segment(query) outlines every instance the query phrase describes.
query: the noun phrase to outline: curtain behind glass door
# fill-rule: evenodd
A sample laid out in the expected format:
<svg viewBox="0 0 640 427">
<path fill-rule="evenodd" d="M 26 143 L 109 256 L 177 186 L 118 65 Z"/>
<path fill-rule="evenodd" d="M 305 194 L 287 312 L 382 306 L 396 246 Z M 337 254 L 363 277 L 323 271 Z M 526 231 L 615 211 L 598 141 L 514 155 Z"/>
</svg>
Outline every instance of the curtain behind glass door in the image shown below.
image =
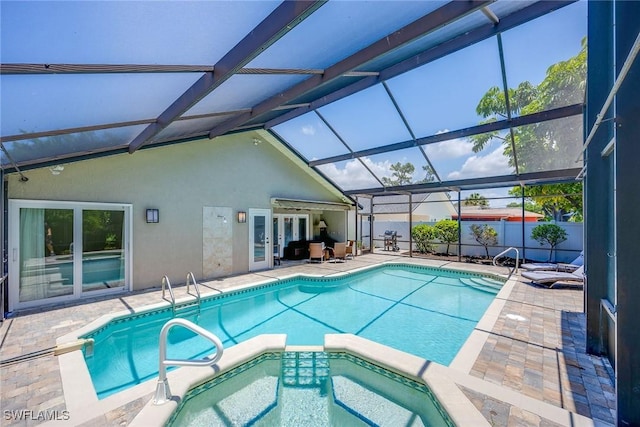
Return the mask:
<svg viewBox="0 0 640 427">
<path fill-rule="evenodd" d="M 73 294 L 73 255 L 72 251 L 73 233 L 73 210 L 66 209 L 20 208 L 20 246 L 19 263 L 20 269 L 19 298 L 20 302 L 32 301 L 65 295 Z"/>
</svg>

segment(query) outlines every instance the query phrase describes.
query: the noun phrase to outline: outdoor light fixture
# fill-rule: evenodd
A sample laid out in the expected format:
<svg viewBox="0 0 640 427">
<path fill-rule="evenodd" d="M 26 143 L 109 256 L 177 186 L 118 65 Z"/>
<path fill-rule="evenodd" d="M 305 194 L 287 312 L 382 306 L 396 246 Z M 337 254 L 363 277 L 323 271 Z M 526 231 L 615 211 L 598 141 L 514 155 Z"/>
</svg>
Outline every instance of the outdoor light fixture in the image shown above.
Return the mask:
<svg viewBox="0 0 640 427">
<path fill-rule="evenodd" d="M 256 146 L 262 143 L 262 140 L 258 138 L 253 138 L 252 141 L 254 145 L 255 146 Z"/>
<path fill-rule="evenodd" d="M 238 215 L 237 217 L 238 223 L 246 223 L 246 212 L 242 211 L 238 211 Z"/>
<path fill-rule="evenodd" d="M 149 223 L 159 223 L 159 210 L 157 209 L 146 209 L 146 222 Z"/>
</svg>

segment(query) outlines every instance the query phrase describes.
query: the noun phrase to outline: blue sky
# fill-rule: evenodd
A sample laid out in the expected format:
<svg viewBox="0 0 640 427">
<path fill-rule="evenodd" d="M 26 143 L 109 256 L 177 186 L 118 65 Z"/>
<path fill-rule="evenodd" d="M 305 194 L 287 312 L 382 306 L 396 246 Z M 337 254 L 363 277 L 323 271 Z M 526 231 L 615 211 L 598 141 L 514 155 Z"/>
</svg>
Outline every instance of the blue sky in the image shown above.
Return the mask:
<svg viewBox="0 0 640 427">
<path fill-rule="evenodd" d="M 216 62 L 278 5 L 279 1 L 198 1 L 189 3 L 164 1 L 2 1 L 0 20 L 1 61 L 5 63 L 172 64 L 208 65 Z M 126 74 L 76 75 L 0 75 L 1 134 L 8 135 L 157 117 L 177 97 L 193 84 L 199 74 L 173 74 L 144 75 Z M 474 112 L 478 101 L 490 86 L 502 86 L 496 38 L 491 38 L 386 82 L 417 138 L 476 125 L 483 119 Z M 323 68 L 376 40 L 445 4 L 446 0 L 421 2 L 389 2 L 339 1 L 330 1 L 255 59 L 247 67 Z M 579 2 L 502 34 L 508 82 L 511 88 L 526 80 L 538 85 L 550 65 L 575 55 L 586 32 L 586 1 Z M 355 151 L 412 139 L 381 84 L 318 109 L 320 113 L 344 141 Z M 424 147 L 442 180 L 449 180 L 512 173 L 499 140 L 487 145 L 480 153 L 473 153 L 467 139 L 456 139 Z M 187 115 L 248 108 L 305 76 L 236 75 L 189 111 Z M 273 128 L 308 160 L 348 153 L 347 149 L 315 113 L 310 113 Z M 323 166 L 322 171 L 344 189 L 380 186 L 358 160 Z M 425 160 L 418 148 L 361 159 L 380 178 L 391 175 L 390 166 L 397 162 L 412 162 L 416 167 L 414 180 L 423 179 Z M 194 123 L 183 122 L 170 126 L 166 132 L 177 135 Z M 478 12 L 463 19 L 463 26 L 484 16 Z"/>
<path fill-rule="evenodd" d="M 417 138 L 472 126 L 484 120 L 474 112 L 478 102 L 491 86 L 502 86 L 497 39 L 494 37 L 390 80 L 386 82 Z M 582 40 L 586 35 L 586 2 L 579 2 L 506 32 L 502 35 L 508 84 L 511 88 L 526 80 L 537 86 L 544 78 L 548 67 L 559 61 L 568 59 L 579 52 Z M 381 84 L 321 108 L 319 111 L 353 151 L 409 140 L 410 136 Z M 514 173 L 503 153 L 503 145 L 498 141 L 491 142 L 480 153 L 472 153 L 470 142 L 464 138 L 424 146 L 441 179 L 450 180 Z M 274 127 L 277 132 L 308 159 L 318 159 L 349 152 L 313 112 Z M 345 190 L 381 186 L 357 160 L 324 165 L 319 168 Z M 416 167 L 414 180 L 422 179 L 423 173 L 421 167 L 426 161 L 416 149 L 387 153 L 362 160 L 379 178 L 391 175 L 390 166 L 397 162 L 412 162 Z M 506 196 L 507 189 L 480 192 L 487 197 Z M 491 206 L 500 206 L 509 202 L 494 201 Z"/>
</svg>

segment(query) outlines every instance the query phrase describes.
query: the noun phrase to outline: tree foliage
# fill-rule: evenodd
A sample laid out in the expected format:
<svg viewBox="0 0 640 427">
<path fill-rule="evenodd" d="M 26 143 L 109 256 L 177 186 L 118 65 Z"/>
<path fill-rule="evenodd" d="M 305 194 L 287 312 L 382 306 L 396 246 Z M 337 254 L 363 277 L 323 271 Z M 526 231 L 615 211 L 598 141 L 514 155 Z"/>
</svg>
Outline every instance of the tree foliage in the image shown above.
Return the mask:
<svg viewBox="0 0 640 427">
<path fill-rule="evenodd" d="M 542 215 L 546 215 L 542 207 L 536 203 L 535 203 L 525 200 L 524 207 L 526 211 L 537 213 Z M 513 202 L 508 204 L 507 203 L 506 207 L 511 208 L 520 208 L 522 207 L 522 203 Z M 510 193 L 511 195 L 511 191 L 515 191 L 510 189 Z M 518 187 L 518 191 L 519 189 L 521 187 Z"/>
<path fill-rule="evenodd" d="M 382 177 L 383 184 L 387 186 L 396 186 L 409 184 L 413 183 L 413 175 L 415 171 L 415 166 L 410 162 L 403 163 L 397 162 L 389 167 L 392 173 L 392 177 Z M 425 174 L 423 179 L 416 181 L 417 184 L 432 182 L 436 179 L 435 173 L 430 165 L 423 165 L 422 168 Z"/>
<path fill-rule="evenodd" d="M 567 232 L 561 227 L 555 224 L 540 224 L 533 228 L 532 231 L 531 237 L 542 245 L 547 244 L 550 246 L 549 261 L 551 261 L 553 251 L 557 245 L 567 240 Z"/>
<path fill-rule="evenodd" d="M 421 180 L 417 182 L 419 183 L 426 183 L 435 181 L 436 178 L 434 170 L 428 165 L 423 165 L 422 168 L 425 173 L 425 177 Z"/>
<path fill-rule="evenodd" d="M 409 162 L 403 164 L 399 162 L 391 165 L 390 169 L 392 172 L 392 177 L 382 177 L 382 181 L 384 185 L 389 186 L 396 186 L 409 184 L 413 182 L 413 175 L 415 168 L 413 164 Z"/>
<path fill-rule="evenodd" d="M 491 140 L 500 140 L 504 145 L 504 153 L 509 159 L 510 166 L 516 167 L 516 158 L 519 173 L 572 168 L 576 166 L 573 162 L 582 146 L 582 116 L 563 119 L 561 125 L 554 120 L 522 126 L 513 129 L 513 142 L 509 133 L 505 138 L 504 133 L 496 131 L 470 137 L 474 152 L 480 152 Z M 583 102 L 586 84 L 586 37 L 579 52 L 573 57 L 555 64 L 548 68 L 545 79 L 537 86 L 527 81 L 521 82 L 517 87 L 508 89 L 509 101 L 512 116 L 533 114 L 542 111 Z M 476 112 L 485 119 L 481 123 L 489 123 L 508 118 L 504 91 L 498 87 L 491 87 L 477 104 Z M 564 199 L 551 197 L 528 200 L 533 203 L 541 203 L 542 209 L 548 217 L 561 220 L 565 214 L 571 213 L 573 218 L 581 220 L 582 208 L 582 198 L 573 196 Z M 535 195 L 566 194 L 581 193 L 581 185 L 576 183 L 557 184 L 548 189 L 546 185 L 539 186 L 530 191 L 530 198 Z M 514 194 L 520 195 L 519 190 L 514 188 Z M 517 152 L 514 156 L 513 146 Z"/>
<path fill-rule="evenodd" d="M 436 231 L 435 227 L 427 224 L 420 224 L 413 227 L 411 231 L 412 236 L 412 240 L 416 243 L 416 247 L 419 253 L 426 253 L 433 252 L 433 241 L 436 237 Z"/>
<path fill-rule="evenodd" d="M 436 237 L 442 242 L 447 244 L 446 253 L 449 253 L 450 244 L 454 243 L 458 241 L 458 231 L 459 229 L 457 221 L 448 219 L 444 219 L 437 222 L 434 226 L 436 230 Z"/>
<path fill-rule="evenodd" d="M 478 193 L 472 193 L 463 201 L 463 205 L 466 206 L 473 206 L 488 207 L 489 203 L 487 199 L 483 196 Z"/>
<path fill-rule="evenodd" d="M 473 224 L 470 226 L 471 234 L 475 240 L 485 248 L 486 253 L 486 257 L 489 258 L 489 254 L 488 247 L 497 245 L 498 241 L 497 236 L 497 232 L 494 228 L 487 224 Z"/>
<path fill-rule="evenodd" d="M 571 182 L 573 183 L 555 184 L 549 184 L 525 187 L 525 207 L 527 210 L 543 214 L 546 220 L 565 221 L 565 214 L 569 217 L 571 221 L 580 222 L 583 220 L 583 198 L 582 196 L 583 186 L 582 182 Z M 515 187 L 509 191 L 510 195 L 517 196 L 521 196 L 521 191 L 520 187 Z"/>
<path fill-rule="evenodd" d="M 122 248 L 124 217 L 124 211 L 98 210 L 82 210 L 82 231 L 83 252 L 88 252 Z M 73 228 L 74 218 L 74 211 L 70 209 L 45 209 L 44 221 L 52 230 L 52 238 L 55 254 L 68 254 L 71 250 L 71 244 L 74 240 Z"/>
</svg>

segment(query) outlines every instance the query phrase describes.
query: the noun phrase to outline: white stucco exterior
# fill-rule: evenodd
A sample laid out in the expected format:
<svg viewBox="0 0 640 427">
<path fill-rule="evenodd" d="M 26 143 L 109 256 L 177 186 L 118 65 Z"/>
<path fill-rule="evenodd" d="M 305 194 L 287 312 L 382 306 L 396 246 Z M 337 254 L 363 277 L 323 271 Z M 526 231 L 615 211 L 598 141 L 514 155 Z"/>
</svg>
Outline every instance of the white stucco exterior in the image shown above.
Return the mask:
<svg viewBox="0 0 640 427">
<path fill-rule="evenodd" d="M 54 176 L 47 167 L 24 171 L 29 181 L 21 182 L 17 174 L 8 175 L 8 199 L 115 203 L 130 204 L 132 208 L 132 289 L 136 290 L 159 285 L 163 275 L 167 275 L 173 283 L 184 283 L 187 272 L 193 272 L 198 279 L 248 272 L 249 268 L 249 224 L 237 222 L 237 212 L 254 208 L 271 209 L 271 197 L 347 203 L 347 198 L 301 161 L 291 154 L 267 132 L 255 131 L 181 144 L 140 150 L 133 154 L 121 154 L 64 164 L 64 172 Z M 334 238 L 345 239 L 346 217 L 345 212 L 330 212 L 327 216 Z M 160 219 L 158 224 L 147 224 L 144 211 L 149 208 L 158 208 Z M 323 211 L 311 211 L 311 220 L 319 218 Z M 218 217 L 225 217 L 226 223 L 216 224 Z M 19 231 L 9 229 L 9 238 Z M 254 137 L 263 142 L 254 145 Z"/>
</svg>

